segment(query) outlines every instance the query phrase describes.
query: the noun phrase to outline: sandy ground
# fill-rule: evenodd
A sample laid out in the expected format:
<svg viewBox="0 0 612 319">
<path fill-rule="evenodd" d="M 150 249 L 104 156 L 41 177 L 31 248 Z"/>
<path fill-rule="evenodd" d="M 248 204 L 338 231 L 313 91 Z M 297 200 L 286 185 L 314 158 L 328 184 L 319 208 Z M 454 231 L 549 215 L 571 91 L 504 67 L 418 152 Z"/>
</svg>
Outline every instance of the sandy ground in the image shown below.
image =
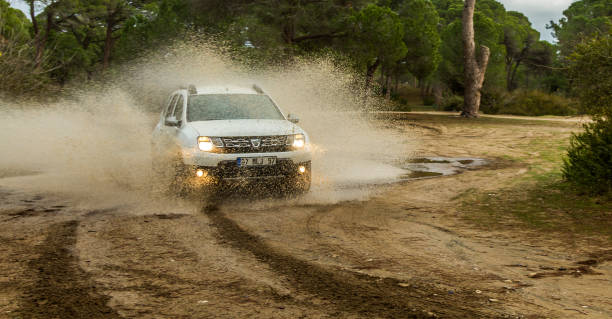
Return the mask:
<svg viewBox="0 0 612 319">
<path fill-rule="evenodd" d="M 612 254 L 609 247 L 601 247 L 595 239 L 524 231 L 484 230 L 464 222 L 457 195 L 472 188 L 494 192 L 527 172 L 530 166 L 502 160 L 504 155 L 529 155 L 526 145 L 535 137 L 566 136 L 577 127 L 552 121 L 536 125 L 521 121 L 478 126 L 428 123 L 408 119 L 393 121 L 393 129 L 419 139 L 418 155 L 443 156 L 470 156 L 491 159 L 491 165 L 457 175 L 376 186 L 365 199 L 329 203 L 236 196 L 205 202 L 168 202 L 137 208 L 127 205 L 94 208 L 56 194 L 41 194 L 12 187 L 28 176 L 11 176 L 0 180 L 0 318 L 444 318 L 612 318 Z"/>
</svg>

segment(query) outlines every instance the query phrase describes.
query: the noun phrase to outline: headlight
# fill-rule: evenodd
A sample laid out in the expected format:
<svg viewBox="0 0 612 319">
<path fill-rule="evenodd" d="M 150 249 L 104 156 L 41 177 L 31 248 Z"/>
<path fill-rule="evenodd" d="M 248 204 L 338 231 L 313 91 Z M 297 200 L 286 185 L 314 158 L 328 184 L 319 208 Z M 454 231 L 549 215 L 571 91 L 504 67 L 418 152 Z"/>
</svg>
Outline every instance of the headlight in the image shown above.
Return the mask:
<svg viewBox="0 0 612 319">
<path fill-rule="evenodd" d="M 288 142 L 287 144 L 292 146 L 293 148 L 300 149 L 304 147 L 305 145 L 305 138 L 304 134 L 293 134 L 295 135 L 290 135 L 288 138 Z"/>
<path fill-rule="evenodd" d="M 198 137 L 198 146 L 200 150 L 205 151 L 209 151 L 213 150 L 214 146 L 212 140 L 208 137 L 207 137 L 202 136 Z"/>
</svg>

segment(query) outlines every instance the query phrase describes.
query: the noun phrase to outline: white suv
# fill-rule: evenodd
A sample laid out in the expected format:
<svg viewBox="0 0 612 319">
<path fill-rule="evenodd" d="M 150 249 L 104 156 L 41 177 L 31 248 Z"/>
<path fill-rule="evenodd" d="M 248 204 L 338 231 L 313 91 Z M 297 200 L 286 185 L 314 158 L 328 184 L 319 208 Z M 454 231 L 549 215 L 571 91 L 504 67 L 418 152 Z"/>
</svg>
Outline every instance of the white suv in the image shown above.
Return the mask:
<svg viewBox="0 0 612 319">
<path fill-rule="evenodd" d="M 222 86 L 197 88 L 192 85 L 188 88 L 177 90 L 171 94 L 153 133 L 153 166 L 158 170 L 170 167 L 176 181 L 183 185 L 217 184 L 234 181 L 240 182 L 251 181 L 273 180 L 276 185 L 295 191 L 306 191 L 310 188 L 311 176 L 311 150 L 309 138 L 305 131 L 296 124 L 299 120 L 290 114 L 286 117 L 271 98 L 255 85 L 251 88 Z"/>
</svg>

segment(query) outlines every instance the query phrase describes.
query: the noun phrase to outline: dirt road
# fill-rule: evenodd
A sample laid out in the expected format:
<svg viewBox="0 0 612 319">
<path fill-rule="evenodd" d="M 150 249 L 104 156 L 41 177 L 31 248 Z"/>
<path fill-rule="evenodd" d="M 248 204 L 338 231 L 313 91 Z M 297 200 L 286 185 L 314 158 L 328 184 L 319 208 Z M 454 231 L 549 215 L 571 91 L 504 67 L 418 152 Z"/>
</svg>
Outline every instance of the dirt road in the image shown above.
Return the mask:
<svg viewBox="0 0 612 319">
<path fill-rule="evenodd" d="M 464 220 L 460 195 L 472 189 L 494 193 L 529 171 L 529 161 L 519 163 L 504 159 L 507 154 L 539 157 L 528 146 L 535 138 L 568 136 L 575 124 L 539 123 L 509 119 L 505 122 L 471 126 L 409 118 L 393 121 L 392 129 L 418 140 L 418 155 L 445 156 L 472 156 L 490 159 L 490 165 L 451 176 L 415 180 L 370 187 L 359 200 L 328 202 L 298 199 L 243 198 L 235 195 L 212 201 L 157 199 L 143 206 L 94 204 L 58 194 L 37 193 L 14 187 L 35 176 L 5 176 L 0 182 L 0 318 L 393 318 L 611 318 L 612 310 L 612 250 L 599 238 L 542 233 L 527 230 L 481 229 Z"/>
</svg>

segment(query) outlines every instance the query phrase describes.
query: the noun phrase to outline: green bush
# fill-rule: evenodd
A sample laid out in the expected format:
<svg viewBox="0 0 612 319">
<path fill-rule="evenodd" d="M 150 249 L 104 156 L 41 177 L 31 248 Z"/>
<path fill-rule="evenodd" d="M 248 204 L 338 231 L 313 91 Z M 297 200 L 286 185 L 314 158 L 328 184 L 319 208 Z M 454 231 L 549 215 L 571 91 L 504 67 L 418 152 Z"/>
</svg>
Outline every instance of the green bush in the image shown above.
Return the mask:
<svg viewBox="0 0 612 319">
<path fill-rule="evenodd" d="M 435 97 L 432 95 L 425 95 L 427 96 L 423 97 L 423 104 L 426 106 L 433 106 L 435 103 Z"/>
<path fill-rule="evenodd" d="M 444 99 L 442 105 L 442 109 L 445 111 L 461 111 L 463 108 L 464 100 L 462 96 L 454 95 L 453 95 Z"/>
<path fill-rule="evenodd" d="M 612 191 L 612 120 L 602 120 L 585 125 L 585 132 L 572 136 L 570 142 L 570 146 L 562 169 L 564 178 L 590 193 L 604 193 Z"/>
<path fill-rule="evenodd" d="M 503 104 L 504 100 L 506 99 L 506 95 L 502 91 L 496 90 L 483 90 L 481 94 L 481 100 L 480 111 L 486 114 L 497 114 L 500 112 L 500 108 Z"/>
<path fill-rule="evenodd" d="M 576 51 L 570 56 L 570 72 L 574 88 L 580 99 L 582 109 L 594 119 L 593 123 L 585 125 L 585 132 L 572 136 L 566 159 L 564 159 L 563 172 L 565 179 L 590 193 L 612 193 L 612 65 L 610 57 L 612 53 L 612 33 L 604 36 L 598 36 L 577 46 Z"/>
<path fill-rule="evenodd" d="M 600 118 L 612 118 L 612 32 L 604 36 L 598 36 L 577 46 L 576 51 L 570 56 L 570 72 L 573 90 L 578 96 L 581 103 L 581 110 L 597 119 Z"/>
<path fill-rule="evenodd" d="M 516 91 L 506 97 L 500 93 L 491 93 L 489 92 L 483 93 L 483 98 L 481 104 L 481 109 L 484 113 L 495 114 L 505 114 L 527 116 L 536 116 L 549 115 L 566 116 L 578 114 L 576 103 L 569 99 L 557 95 L 549 94 L 539 91 Z"/>
<path fill-rule="evenodd" d="M 394 105 L 393 111 L 404 112 L 408 112 L 412 111 L 412 107 L 404 103 L 398 103 Z"/>
</svg>

